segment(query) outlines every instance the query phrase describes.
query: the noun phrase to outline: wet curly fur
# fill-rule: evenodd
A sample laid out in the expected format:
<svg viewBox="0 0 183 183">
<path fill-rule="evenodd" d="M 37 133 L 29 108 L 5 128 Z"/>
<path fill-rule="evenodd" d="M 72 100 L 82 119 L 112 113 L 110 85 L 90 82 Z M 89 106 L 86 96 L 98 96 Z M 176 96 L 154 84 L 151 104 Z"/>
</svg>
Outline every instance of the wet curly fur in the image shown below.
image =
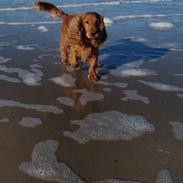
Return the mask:
<svg viewBox="0 0 183 183">
<path fill-rule="evenodd" d="M 71 65 L 75 69 L 78 65 L 78 60 L 86 61 L 89 64 L 88 77 L 91 80 L 98 80 L 98 62 L 99 48 L 102 44 L 107 38 L 107 35 L 103 19 L 103 17 L 97 13 L 93 12 L 90 12 L 73 15 L 69 15 L 64 12 L 53 5 L 49 3 L 43 2 L 36 2 L 34 7 L 38 10 L 48 11 L 49 14 L 53 17 L 59 17 L 63 19 L 63 22 L 61 30 L 61 36 L 62 38 L 60 47 L 61 51 L 62 62 L 67 65 Z"/>
</svg>

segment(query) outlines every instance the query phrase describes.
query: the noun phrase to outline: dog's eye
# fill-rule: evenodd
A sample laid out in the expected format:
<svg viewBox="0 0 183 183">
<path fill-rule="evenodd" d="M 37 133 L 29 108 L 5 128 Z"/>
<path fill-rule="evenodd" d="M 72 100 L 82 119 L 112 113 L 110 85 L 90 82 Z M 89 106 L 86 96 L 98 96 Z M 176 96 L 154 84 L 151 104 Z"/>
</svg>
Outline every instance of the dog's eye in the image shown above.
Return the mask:
<svg viewBox="0 0 183 183">
<path fill-rule="evenodd" d="M 98 25 L 99 23 L 98 19 L 97 21 L 96 19 L 95 25 Z"/>
<path fill-rule="evenodd" d="M 85 24 L 89 24 L 89 22 L 87 21 L 85 21 Z"/>
</svg>

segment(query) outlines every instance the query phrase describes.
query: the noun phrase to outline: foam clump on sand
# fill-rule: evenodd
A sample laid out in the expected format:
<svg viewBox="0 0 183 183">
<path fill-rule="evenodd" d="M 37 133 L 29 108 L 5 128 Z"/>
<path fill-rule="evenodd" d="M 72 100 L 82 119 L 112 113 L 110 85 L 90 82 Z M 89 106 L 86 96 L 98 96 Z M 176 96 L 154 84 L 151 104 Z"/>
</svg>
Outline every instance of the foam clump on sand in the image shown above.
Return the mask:
<svg viewBox="0 0 183 183">
<path fill-rule="evenodd" d="M 22 103 L 12 100 L 10 100 L 0 99 L 0 108 L 3 107 L 17 107 L 26 109 L 35 110 L 41 112 L 48 112 L 56 114 L 60 114 L 63 113 L 63 110 L 59 108 L 58 108 L 55 106 L 49 105 L 33 104 L 26 104 Z"/>
<path fill-rule="evenodd" d="M 102 90 L 106 92 L 111 92 L 113 90 L 110 88 L 103 88 Z"/>
<path fill-rule="evenodd" d="M 174 74 L 174 76 L 179 77 L 183 77 L 183 73 L 179 73 L 181 74 Z"/>
<path fill-rule="evenodd" d="M 173 181 L 170 171 L 167 169 L 163 169 L 159 174 L 157 179 L 156 182 L 157 183 L 173 183 Z"/>
<path fill-rule="evenodd" d="M 19 45 L 15 47 L 17 48 L 16 49 L 20 50 L 24 50 L 29 51 L 36 49 L 35 48 L 29 45 Z"/>
<path fill-rule="evenodd" d="M 0 74 L 0 80 L 13 83 L 21 83 L 21 80 L 20 80 L 16 78 L 7 76 L 8 75 Z"/>
<path fill-rule="evenodd" d="M 75 85 L 75 83 L 76 79 L 69 74 L 62 74 L 64 75 L 60 76 L 49 79 L 51 81 L 58 85 L 60 85 L 64 87 L 74 87 Z"/>
<path fill-rule="evenodd" d="M 128 77 L 132 76 L 136 77 L 149 76 L 151 75 L 156 76 L 157 74 L 156 72 L 151 70 L 147 69 L 140 68 L 140 64 L 141 65 L 145 62 L 141 61 L 137 61 L 137 62 L 125 64 L 121 66 L 118 67 L 110 72 L 110 74 L 111 74 L 118 77 Z"/>
<path fill-rule="evenodd" d="M 32 69 L 32 72 L 26 69 L 18 68 L 8 67 L 1 65 L 0 66 L 0 71 L 1 71 L 12 74 L 14 73 L 18 74 L 18 76 L 22 81 L 25 84 L 29 86 L 37 86 L 41 85 L 40 82 L 42 79 L 43 74 L 39 69 L 39 71 L 38 73 L 38 69 Z M 8 80 L 12 82 L 17 82 L 17 83 L 19 82 L 18 79 L 14 78 L 10 78 L 9 76 L 9 79 L 6 75 L 6 79 L 3 75 L 4 79 Z"/>
<path fill-rule="evenodd" d="M 145 118 L 141 116 L 137 115 L 130 115 L 126 114 L 116 111 L 106 111 L 108 112 L 100 113 L 95 113 L 87 115 L 86 119 L 81 120 L 71 121 L 71 124 L 79 125 L 80 127 L 77 131 L 73 132 L 67 131 L 64 132 L 64 135 L 73 139 L 82 144 L 83 144 L 91 140 L 91 139 L 96 140 L 112 141 L 117 140 L 131 140 L 140 136 L 147 132 L 154 132 L 155 128 L 151 123 L 147 122 Z"/>
<path fill-rule="evenodd" d="M 60 103 L 67 106 L 73 107 L 75 104 L 74 100 L 68 97 L 58 97 L 56 100 Z"/>
<path fill-rule="evenodd" d="M 159 22 L 155 23 L 150 23 L 149 26 L 151 28 L 157 30 L 167 31 L 173 28 L 175 26 L 171 23 L 167 22 Z"/>
<path fill-rule="evenodd" d="M 137 81 L 148 86 L 156 90 L 164 91 L 169 92 L 179 92 L 183 91 L 183 88 L 178 87 L 173 85 L 166 84 L 157 82 L 152 82 L 140 80 Z"/>
<path fill-rule="evenodd" d="M 73 91 L 75 92 L 73 93 L 81 93 L 81 95 L 79 99 L 79 103 L 80 101 L 81 105 L 85 105 L 89 102 L 99 101 L 100 100 L 104 99 L 104 95 L 100 93 L 96 92 L 92 92 L 88 91 L 85 89 L 78 89 Z"/>
<path fill-rule="evenodd" d="M 24 119 L 23 117 L 21 121 L 19 121 L 19 124 L 25 127 L 28 127 L 33 128 L 34 127 L 42 124 L 42 122 L 39 118 L 29 117 L 24 117 Z"/>
<path fill-rule="evenodd" d="M 81 105 L 85 105 L 89 102 L 98 101 L 104 99 L 104 95 L 100 93 L 94 92 L 90 92 L 86 91 L 88 92 L 83 93 L 80 98 L 79 100 L 81 104 Z"/>
<path fill-rule="evenodd" d="M 0 119 L 0 123 L 6 123 L 10 122 L 10 119 L 6 118 L 2 118 L 4 119 Z"/>
<path fill-rule="evenodd" d="M 20 164 L 19 169 L 28 175 L 41 179 L 48 181 L 50 181 L 62 183 L 85 183 L 80 176 L 75 173 L 71 168 L 64 163 L 58 161 L 56 156 L 55 154 L 59 146 L 59 142 L 55 140 L 47 140 L 39 143 L 35 145 L 32 154 L 32 161 L 30 162 L 24 162 Z"/>
<path fill-rule="evenodd" d="M 135 181 L 126 180 L 112 179 L 104 179 L 106 180 L 95 181 L 91 183 L 141 183 L 143 182 Z"/>
<path fill-rule="evenodd" d="M 183 123 L 182 122 L 172 121 L 170 122 L 169 122 L 172 127 L 174 133 L 174 137 L 179 140 L 183 140 Z"/>
<path fill-rule="evenodd" d="M 148 98 L 149 97 L 147 97 L 137 94 L 137 90 L 125 90 L 124 89 L 123 94 L 127 95 L 125 97 L 121 98 L 121 100 L 126 101 L 131 100 L 135 100 L 140 101 L 146 104 L 149 104 L 150 102 Z"/>
<path fill-rule="evenodd" d="M 114 23 L 112 19 L 105 17 L 104 18 L 104 22 L 106 26 L 112 26 L 113 22 Z"/>
<path fill-rule="evenodd" d="M 112 82 L 114 83 L 110 82 L 101 80 L 99 81 L 97 81 L 96 84 L 98 84 L 106 86 L 113 86 L 121 88 L 125 88 L 129 85 L 127 83 L 119 82 Z"/>
<path fill-rule="evenodd" d="M 0 64 L 6 63 L 10 61 L 11 60 L 13 59 L 11 58 L 5 58 L 1 56 L 0 57 Z"/>
<path fill-rule="evenodd" d="M 178 97 L 183 98 L 183 94 L 177 94 Z"/>
<path fill-rule="evenodd" d="M 43 33 L 43 32 L 47 32 L 49 30 L 44 26 L 41 26 L 37 27 L 38 30 Z"/>
</svg>

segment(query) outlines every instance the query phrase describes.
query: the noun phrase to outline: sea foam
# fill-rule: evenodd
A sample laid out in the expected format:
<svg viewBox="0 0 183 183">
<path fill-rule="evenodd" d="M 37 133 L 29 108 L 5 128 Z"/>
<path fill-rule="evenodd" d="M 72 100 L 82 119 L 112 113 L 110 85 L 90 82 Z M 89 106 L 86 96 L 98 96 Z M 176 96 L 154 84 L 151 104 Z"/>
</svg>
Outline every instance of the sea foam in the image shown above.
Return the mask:
<svg viewBox="0 0 183 183">
<path fill-rule="evenodd" d="M 169 122 L 172 127 L 174 133 L 174 137 L 179 140 L 183 140 L 183 122 L 171 121 Z"/>
<path fill-rule="evenodd" d="M 136 181 L 127 180 L 113 179 L 104 179 L 106 180 L 95 181 L 91 183 L 142 183 L 144 182 Z"/>
<path fill-rule="evenodd" d="M 74 87 L 75 85 L 75 81 L 77 80 L 73 77 L 72 76 L 72 75 L 65 73 L 67 74 L 64 74 L 60 76 L 48 79 L 58 85 L 65 87 Z"/>
<path fill-rule="evenodd" d="M 63 110 L 59 108 L 58 108 L 55 106 L 49 105 L 33 104 L 27 104 L 19 102 L 12 100 L 10 100 L 0 99 L 0 108 L 5 107 L 15 107 L 27 109 L 34 110 L 41 112 L 51 112 L 49 113 L 59 114 L 63 113 Z"/>
<path fill-rule="evenodd" d="M 155 23 L 150 23 L 149 26 L 151 28 L 157 30 L 167 31 L 173 28 L 175 26 L 171 23 L 167 22 L 159 22 Z"/>
<path fill-rule="evenodd" d="M 158 82 L 152 82 L 140 80 L 137 81 L 148 86 L 156 90 L 164 91 L 169 92 L 182 92 L 183 90 L 183 88 L 178 87 L 173 85 L 166 84 Z"/>
<path fill-rule="evenodd" d="M 71 121 L 71 124 L 78 125 L 81 127 L 78 130 L 73 132 L 67 131 L 64 132 L 64 135 L 73 139 L 82 144 L 86 143 L 91 140 L 102 140 L 106 141 L 125 140 L 131 140 L 140 136 L 147 132 L 154 132 L 155 128 L 151 123 L 147 122 L 145 118 L 141 116 L 137 115 L 130 115 L 126 114 L 116 111 L 106 111 L 108 112 L 100 113 L 95 113 L 87 115 L 85 119 L 81 120 Z"/>
<path fill-rule="evenodd" d="M 126 101 L 131 100 L 140 101 L 146 104 L 149 104 L 150 102 L 149 98 L 138 94 L 137 91 L 138 90 L 125 90 L 124 89 L 123 94 L 127 95 L 125 97 L 121 98 L 121 100 Z"/>
<path fill-rule="evenodd" d="M 110 74 L 111 74 L 118 77 L 132 77 L 130 76 L 137 77 L 148 76 L 152 75 L 154 76 L 158 75 L 155 71 L 148 69 L 140 68 L 141 64 L 142 66 L 144 62 L 141 60 L 139 61 L 137 61 L 133 63 L 128 63 L 118 67 L 115 69 L 111 71 L 110 70 Z"/>
<path fill-rule="evenodd" d="M 19 124 L 25 127 L 33 128 L 34 127 L 42 124 L 42 122 L 39 118 L 29 117 L 24 117 L 24 119 L 23 117 L 21 121 L 19 121 Z"/>
<path fill-rule="evenodd" d="M 58 149 L 59 145 L 59 142 L 55 140 L 45 140 L 35 145 L 32 154 L 32 161 L 30 162 L 24 162 L 20 164 L 19 169 L 20 170 L 28 175 L 47 181 L 57 182 L 62 183 L 85 183 L 85 181 L 78 175 L 66 164 L 57 160 L 56 154 L 55 154 Z"/>
</svg>

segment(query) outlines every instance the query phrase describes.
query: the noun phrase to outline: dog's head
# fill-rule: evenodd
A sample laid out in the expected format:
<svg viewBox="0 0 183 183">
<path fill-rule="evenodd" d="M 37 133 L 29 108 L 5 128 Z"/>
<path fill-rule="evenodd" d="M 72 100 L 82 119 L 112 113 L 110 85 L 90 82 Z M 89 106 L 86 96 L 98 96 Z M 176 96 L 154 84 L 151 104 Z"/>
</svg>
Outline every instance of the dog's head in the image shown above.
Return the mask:
<svg viewBox="0 0 183 183">
<path fill-rule="evenodd" d="M 85 34 L 86 38 L 90 40 L 90 42 L 94 45 L 92 46 L 98 47 L 107 39 L 107 35 L 104 23 L 104 17 L 94 12 L 89 12 L 82 15 L 82 21 L 83 33 Z"/>
<path fill-rule="evenodd" d="M 87 45 L 91 43 L 94 47 L 99 48 L 103 42 L 107 39 L 107 35 L 104 23 L 104 18 L 100 15 L 94 12 L 87 12 L 89 13 L 85 13 L 75 16 L 73 16 L 69 27 L 69 35 L 73 42 L 81 41 Z"/>
</svg>

